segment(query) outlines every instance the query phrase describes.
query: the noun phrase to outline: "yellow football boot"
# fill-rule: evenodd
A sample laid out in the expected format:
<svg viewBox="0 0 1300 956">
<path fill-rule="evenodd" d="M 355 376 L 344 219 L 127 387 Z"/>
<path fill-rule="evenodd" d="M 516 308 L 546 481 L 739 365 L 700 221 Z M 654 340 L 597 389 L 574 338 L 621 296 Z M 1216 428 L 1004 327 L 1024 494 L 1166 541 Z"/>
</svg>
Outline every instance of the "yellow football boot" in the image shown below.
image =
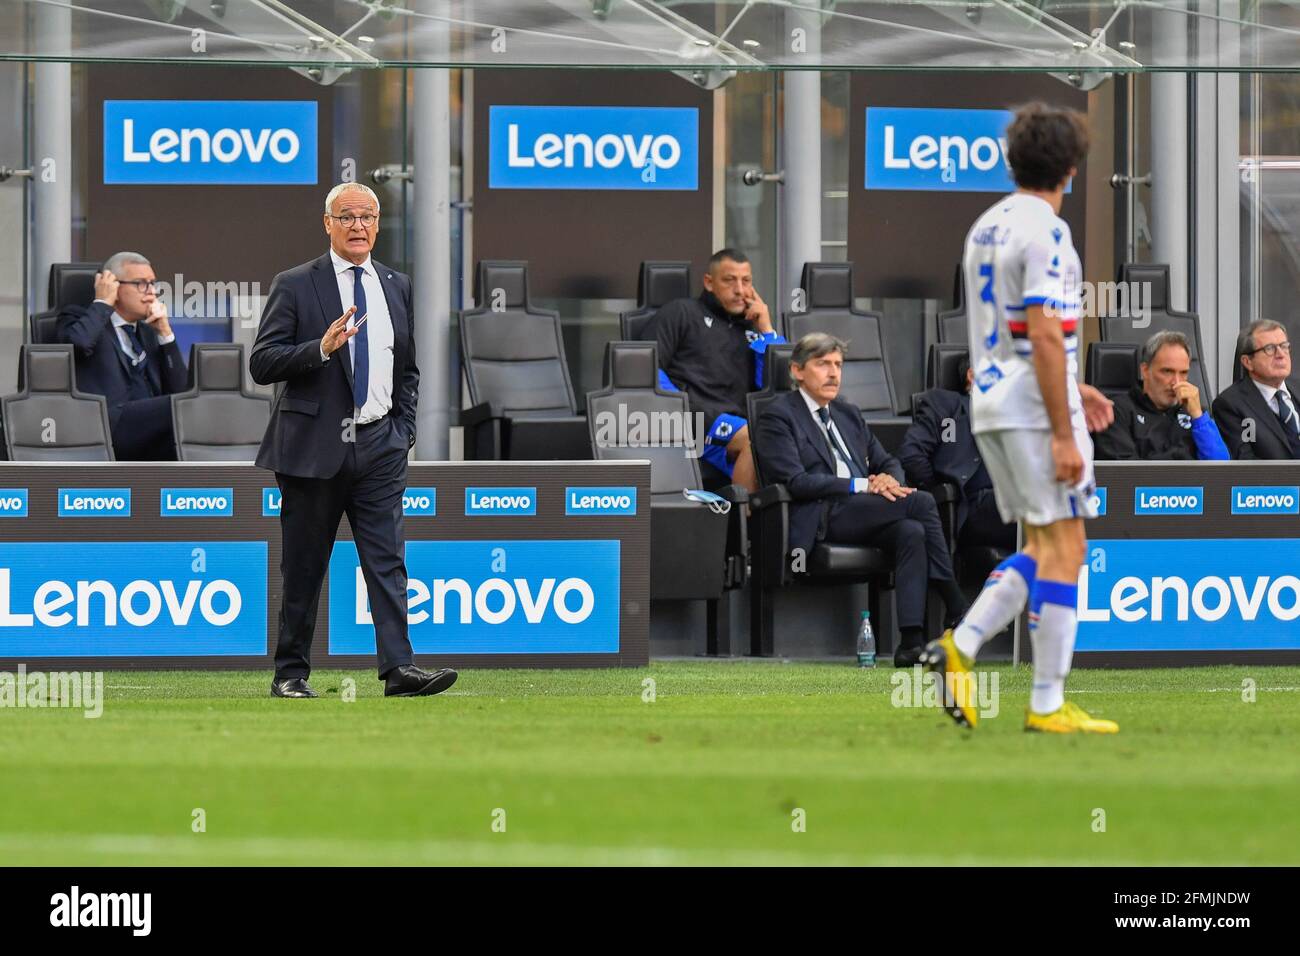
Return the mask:
<svg viewBox="0 0 1300 956">
<path fill-rule="evenodd" d="M 944 710 L 958 725 L 973 729 L 978 723 L 977 701 L 974 676 L 971 670 L 973 662 L 958 649 L 954 642 L 952 629 L 947 629 L 938 641 L 934 641 L 926 646 L 922 659 L 926 669 L 938 675 Z"/>
<path fill-rule="evenodd" d="M 1037 714 L 1030 710 L 1026 711 L 1025 731 L 1052 733 L 1082 733 L 1113 734 L 1119 732 L 1118 724 L 1114 721 L 1092 717 L 1081 708 L 1067 700 L 1057 711 L 1044 715 Z"/>
</svg>

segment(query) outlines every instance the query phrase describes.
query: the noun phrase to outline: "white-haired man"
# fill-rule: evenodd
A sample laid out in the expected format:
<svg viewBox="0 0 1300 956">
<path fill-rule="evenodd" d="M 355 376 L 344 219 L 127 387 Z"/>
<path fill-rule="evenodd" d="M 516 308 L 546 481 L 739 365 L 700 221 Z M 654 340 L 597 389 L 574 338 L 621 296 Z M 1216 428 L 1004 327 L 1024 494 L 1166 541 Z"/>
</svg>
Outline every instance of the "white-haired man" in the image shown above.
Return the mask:
<svg viewBox="0 0 1300 956">
<path fill-rule="evenodd" d="M 455 670 L 428 671 L 413 666 L 407 621 L 407 586 L 402 501 L 409 449 L 415 444 L 419 373 L 415 359 L 412 287 L 409 277 L 373 260 L 370 254 L 379 229 L 380 203 L 372 190 L 359 183 L 337 185 L 327 196 L 323 224 L 331 246 L 325 255 L 279 274 L 272 284 L 250 360 L 251 377 L 260 384 L 282 384 L 256 463 L 275 472 L 282 495 L 282 599 L 272 696 L 295 698 L 317 697 L 307 682 L 319 596 L 342 514 L 347 513 L 359 556 L 375 624 L 379 672 L 387 696 L 422 696 L 441 692 L 455 683 Z"/>
</svg>

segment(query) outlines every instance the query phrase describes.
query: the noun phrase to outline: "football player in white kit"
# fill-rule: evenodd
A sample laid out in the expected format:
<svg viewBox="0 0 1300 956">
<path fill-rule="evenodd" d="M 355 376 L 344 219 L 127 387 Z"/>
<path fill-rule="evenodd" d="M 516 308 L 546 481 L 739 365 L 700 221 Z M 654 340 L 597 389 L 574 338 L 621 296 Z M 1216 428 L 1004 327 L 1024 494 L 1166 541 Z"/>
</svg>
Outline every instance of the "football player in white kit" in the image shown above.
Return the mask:
<svg viewBox="0 0 1300 956">
<path fill-rule="evenodd" d="M 1026 546 L 997 567 L 962 622 L 926 648 L 925 665 L 942 676 L 944 708 L 961 726 L 974 727 L 977 721 L 971 666 L 981 646 L 1011 623 L 1028 602 L 1035 675 L 1025 727 L 1028 731 L 1116 733 L 1116 722 L 1093 718 L 1063 696 L 1071 664 L 1077 624 L 1077 582 L 1086 547 L 1084 519 L 1095 516 L 1091 430 L 1101 430 L 1113 420 L 1111 402 L 1094 389 L 1077 383 L 1078 326 L 1081 320 L 1082 268 L 1067 223 L 1059 216 L 1064 192 L 1088 151 L 1088 131 L 1084 115 L 1035 102 L 1019 110 L 1008 130 L 1007 160 L 1018 189 L 995 203 L 975 222 L 966 239 L 963 266 L 967 295 L 971 364 L 973 429 L 1003 520 L 1023 523 Z"/>
</svg>

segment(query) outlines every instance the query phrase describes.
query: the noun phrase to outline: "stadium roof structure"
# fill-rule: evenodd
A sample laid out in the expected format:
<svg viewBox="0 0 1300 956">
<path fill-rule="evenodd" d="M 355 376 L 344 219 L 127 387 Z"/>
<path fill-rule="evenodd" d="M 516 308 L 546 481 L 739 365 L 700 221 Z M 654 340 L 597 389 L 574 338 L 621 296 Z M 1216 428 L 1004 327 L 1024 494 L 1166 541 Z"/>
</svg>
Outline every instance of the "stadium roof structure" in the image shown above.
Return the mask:
<svg viewBox="0 0 1300 956">
<path fill-rule="evenodd" d="M 820 0 L 408 0 L 0 0 L 0 59 L 26 61 L 188 62 L 292 66 L 315 71 L 324 83 L 343 70 L 390 67 L 614 67 L 683 71 L 709 86 L 737 70 L 954 69 L 1079 73 L 1154 71 L 1300 71 L 1300 0 Z"/>
</svg>

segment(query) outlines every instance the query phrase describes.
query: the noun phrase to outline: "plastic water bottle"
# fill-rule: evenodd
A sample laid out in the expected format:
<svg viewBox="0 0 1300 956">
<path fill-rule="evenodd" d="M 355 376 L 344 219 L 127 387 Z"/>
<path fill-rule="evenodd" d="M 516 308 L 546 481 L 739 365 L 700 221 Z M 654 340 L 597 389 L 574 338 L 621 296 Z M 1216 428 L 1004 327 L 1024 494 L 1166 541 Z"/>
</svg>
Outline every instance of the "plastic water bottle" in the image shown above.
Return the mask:
<svg viewBox="0 0 1300 956">
<path fill-rule="evenodd" d="M 876 657 L 877 651 L 876 642 L 869 617 L 869 611 L 862 611 L 860 628 L 858 633 L 856 650 L 858 666 L 864 668 L 874 668 L 876 664 Z"/>
</svg>

